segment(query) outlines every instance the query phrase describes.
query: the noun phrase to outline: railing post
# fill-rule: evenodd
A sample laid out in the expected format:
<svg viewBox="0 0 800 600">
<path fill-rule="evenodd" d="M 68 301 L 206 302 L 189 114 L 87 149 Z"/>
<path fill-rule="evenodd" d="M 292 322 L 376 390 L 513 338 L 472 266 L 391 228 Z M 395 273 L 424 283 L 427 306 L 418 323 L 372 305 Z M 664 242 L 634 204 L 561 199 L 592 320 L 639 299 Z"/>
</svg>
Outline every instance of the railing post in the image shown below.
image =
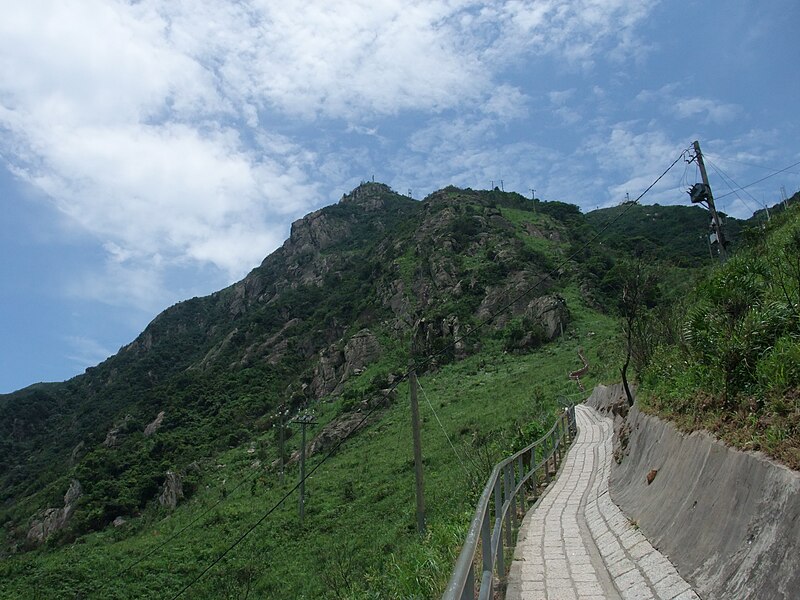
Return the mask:
<svg viewBox="0 0 800 600">
<path fill-rule="evenodd" d="M 520 487 L 519 493 L 520 495 L 520 500 L 519 504 L 520 508 L 523 513 L 527 510 L 526 502 L 526 498 L 525 487 L 522 483 L 525 478 L 525 472 L 522 455 L 520 455 L 517 460 L 517 464 L 519 473 L 519 478 L 517 483 Z"/>
<path fill-rule="evenodd" d="M 542 461 L 543 467 L 545 474 L 545 479 L 548 485 L 550 482 L 550 475 L 549 462 L 550 458 L 549 441 L 549 437 L 546 437 L 543 441 L 543 446 Z"/>
<path fill-rule="evenodd" d="M 494 490 L 495 506 L 495 527 L 498 528 L 498 553 L 496 561 L 497 569 L 497 573 L 499 577 L 505 576 L 504 561 L 503 523 L 502 516 L 502 489 L 499 475 L 495 482 Z"/>
<path fill-rule="evenodd" d="M 512 535 L 512 531 L 511 510 L 507 510 L 506 514 L 505 523 L 506 545 L 511 548 L 513 542 Z M 509 481 L 507 465 L 505 465 L 502 471 L 504 483 L 504 504 L 508 501 L 510 509 L 511 499 L 511 493 Z"/>
<path fill-rule="evenodd" d="M 474 600 L 475 596 L 474 590 L 475 586 L 474 569 L 474 563 L 470 568 L 468 572 L 466 583 L 462 595 L 461 600 Z"/>
<path fill-rule="evenodd" d="M 483 563 L 482 573 L 488 572 L 492 578 L 493 568 L 492 549 L 491 538 L 490 515 L 488 510 L 484 512 L 481 536 Z M 490 586 L 490 590 L 493 591 L 493 577 Z"/>
</svg>

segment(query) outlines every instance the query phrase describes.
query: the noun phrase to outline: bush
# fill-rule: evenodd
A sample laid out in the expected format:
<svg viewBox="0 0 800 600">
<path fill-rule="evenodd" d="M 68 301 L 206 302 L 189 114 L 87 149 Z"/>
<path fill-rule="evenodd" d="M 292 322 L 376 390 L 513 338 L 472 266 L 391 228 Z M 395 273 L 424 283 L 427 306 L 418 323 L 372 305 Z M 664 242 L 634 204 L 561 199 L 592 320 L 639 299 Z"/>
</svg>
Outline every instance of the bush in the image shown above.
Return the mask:
<svg viewBox="0 0 800 600">
<path fill-rule="evenodd" d="M 778 339 L 774 345 L 763 357 L 758 363 L 756 370 L 757 379 L 762 387 L 774 393 L 782 393 L 793 387 L 800 386 L 800 339 L 791 335 L 784 335 Z"/>
</svg>

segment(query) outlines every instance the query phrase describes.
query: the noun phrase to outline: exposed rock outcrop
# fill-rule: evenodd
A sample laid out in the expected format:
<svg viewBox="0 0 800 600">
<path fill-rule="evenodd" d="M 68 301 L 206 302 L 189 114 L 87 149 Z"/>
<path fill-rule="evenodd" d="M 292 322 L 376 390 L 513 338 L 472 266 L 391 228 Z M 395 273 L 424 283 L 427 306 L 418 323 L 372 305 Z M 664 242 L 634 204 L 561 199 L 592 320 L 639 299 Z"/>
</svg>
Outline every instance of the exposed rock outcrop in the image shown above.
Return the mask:
<svg viewBox="0 0 800 600">
<path fill-rule="evenodd" d="M 180 500 L 184 498 L 182 480 L 179 474 L 171 470 L 166 472 L 166 477 L 162 486 L 162 490 L 158 498 L 159 503 L 166 508 L 171 510 L 175 508 Z"/>
<path fill-rule="evenodd" d="M 436 357 L 443 349 L 452 349 L 454 358 L 458 360 L 463 359 L 474 350 L 475 343 L 463 338 L 463 329 L 459 317 L 453 315 L 440 319 L 432 320 L 422 319 L 417 323 L 414 338 L 414 351 L 419 356 L 432 356 L 431 365 L 437 364 Z"/>
<path fill-rule="evenodd" d="M 356 333 L 346 344 L 344 350 L 344 356 L 345 364 L 343 377 L 347 377 L 354 373 L 358 373 L 363 370 L 366 366 L 377 360 L 381 354 L 381 346 L 377 339 L 369 329 L 365 328 Z"/>
<path fill-rule="evenodd" d="M 105 439 L 102 443 L 103 446 L 111 448 L 116 447 L 120 442 L 120 437 L 128 432 L 130 422 L 132 421 L 132 415 L 126 415 L 124 419 L 118 424 L 113 427 L 108 431 Z"/>
<path fill-rule="evenodd" d="M 161 426 L 163 422 L 165 415 L 165 411 L 160 411 L 154 420 L 146 426 L 143 433 L 145 437 L 149 437 L 156 433 Z"/>
<path fill-rule="evenodd" d="M 559 337 L 566 328 L 569 322 L 570 316 L 565 299 L 557 294 L 538 297 L 530 302 L 525 309 L 525 316 L 536 322 L 541 326 L 548 341 L 551 341 Z"/>
<path fill-rule="evenodd" d="M 551 321 L 569 316 L 564 302 L 564 311 L 558 308 L 557 296 L 545 296 L 531 300 L 527 292 L 530 288 L 532 282 L 543 276 L 534 273 L 526 272 L 517 272 L 510 276 L 507 283 L 488 289 L 485 296 L 477 310 L 476 317 L 482 321 L 492 318 L 491 324 L 497 329 L 503 329 L 512 318 L 533 315 L 537 318 L 546 316 Z M 549 279 L 545 276 L 541 284 L 537 286 L 537 290 L 547 289 L 551 285 Z M 541 300 L 547 297 L 551 300 Z"/>
<path fill-rule="evenodd" d="M 80 441 L 73 449 L 70 455 L 69 463 L 70 467 L 75 466 L 86 453 L 86 445 L 84 441 Z"/>
<path fill-rule="evenodd" d="M 78 501 L 82 494 L 82 488 L 78 480 L 73 479 L 64 497 L 64 506 L 61 508 L 48 508 L 41 512 L 32 522 L 26 537 L 28 541 L 35 544 L 39 544 L 43 542 L 53 534 L 65 528 L 74 512 Z"/>
<path fill-rule="evenodd" d="M 319 452 L 327 451 L 360 427 L 365 426 L 379 419 L 381 410 L 396 399 L 396 390 L 385 390 L 380 393 L 375 394 L 368 400 L 363 401 L 355 411 L 346 413 L 330 422 L 307 444 L 306 455 L 310 456 Z M 296 462 L 299 458 L 300 454 L 299 450 L 292 453 L 288 461 L 289 464 Z M 369 411 L 377 407 L 378 409 L 369 414 Z"/>
<path fill-rule="evenodd" d="M 364 328 L 358 332 L 349 339 L 342 350 L 334 346 L 321 352 L 308 390 L 311 395 L 318 398 L 331 394 L 340 394 L 345 382 L 352 376 L 360 374 L 366 366 L 376 361 L 381 356 L 381 347 L 379 342 L 369 329 Z"/>
</svg>

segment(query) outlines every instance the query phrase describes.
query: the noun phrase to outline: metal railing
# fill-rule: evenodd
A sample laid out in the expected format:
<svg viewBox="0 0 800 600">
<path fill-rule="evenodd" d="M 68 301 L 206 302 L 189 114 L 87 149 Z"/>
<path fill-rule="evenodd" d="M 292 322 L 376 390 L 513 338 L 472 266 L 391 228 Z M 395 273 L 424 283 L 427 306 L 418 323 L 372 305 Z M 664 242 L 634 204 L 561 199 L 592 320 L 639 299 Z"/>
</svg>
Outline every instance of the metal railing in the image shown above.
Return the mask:
<svg viewBox="0 0 800 600">
<path fill-rule="evenodd" d="M 506 577 L 504 549 L 513 546 L 520 513 L 524 515 L 526 508 L 526 491 L 533 493 L 533 504 L 539 499 L 539 484 L 543 479 L 547 484 L 556 473 L 569 445 L 577 433 L 574 406 L 570 406 L 560 415 L 548 433 L 522 450 L 495 465 L 481 496 L 467 536 L 442 600 L 475 600 L 476 566 L 481 577 L 477 599 L 488 600 L 493 597 L 494 582 Z M 481 565 L 476 565 L 476 558 L 479 542 L 481 547 Z"/>
</svg>

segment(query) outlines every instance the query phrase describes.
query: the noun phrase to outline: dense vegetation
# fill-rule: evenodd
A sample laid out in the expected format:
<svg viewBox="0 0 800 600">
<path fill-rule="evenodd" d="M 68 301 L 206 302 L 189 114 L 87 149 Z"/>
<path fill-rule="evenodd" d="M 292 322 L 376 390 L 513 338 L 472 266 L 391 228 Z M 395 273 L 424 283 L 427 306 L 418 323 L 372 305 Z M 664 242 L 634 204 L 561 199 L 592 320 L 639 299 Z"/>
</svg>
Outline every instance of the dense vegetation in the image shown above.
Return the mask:
<svg viewBox="0 0 800 600">
<path fill-rule="evenodd" d="M 698 206 L 679 206 L 643 205 L 628 203 L 614 207 L 592 211 L 586 215 L 586 221 L 598 229 L 603 229 L 608 223 L 613 223 L 608 234 L 602 242 L 629 255 L 633 253 L 653 253 L 679 267 L 696 267 L 706 264 L 710 258 L 710 249 L 707 241 L 710 221 L 709 212 Z M 735 250 L 739 242 L 743 221 L 721 214 L 725 235 L 731 250 Z"/>
<path fill-rule="evenodd" d="M 800 307 L 800 206 L 796 203 L 787 211 L 778 213 L 767 223 L 756 224 L 743 232 L 744 246 L 722 266 L 713 270 L 684 301 L 673 304 L 671 322 L 658 337 L 650 335 L 651 355 L 642 368 L 642 381 L 646 407 L 682 424 L 687 429 L 706 428 L 740 448 L 762 450 L 796 469 L 800 467 Z"/>
</svg>

